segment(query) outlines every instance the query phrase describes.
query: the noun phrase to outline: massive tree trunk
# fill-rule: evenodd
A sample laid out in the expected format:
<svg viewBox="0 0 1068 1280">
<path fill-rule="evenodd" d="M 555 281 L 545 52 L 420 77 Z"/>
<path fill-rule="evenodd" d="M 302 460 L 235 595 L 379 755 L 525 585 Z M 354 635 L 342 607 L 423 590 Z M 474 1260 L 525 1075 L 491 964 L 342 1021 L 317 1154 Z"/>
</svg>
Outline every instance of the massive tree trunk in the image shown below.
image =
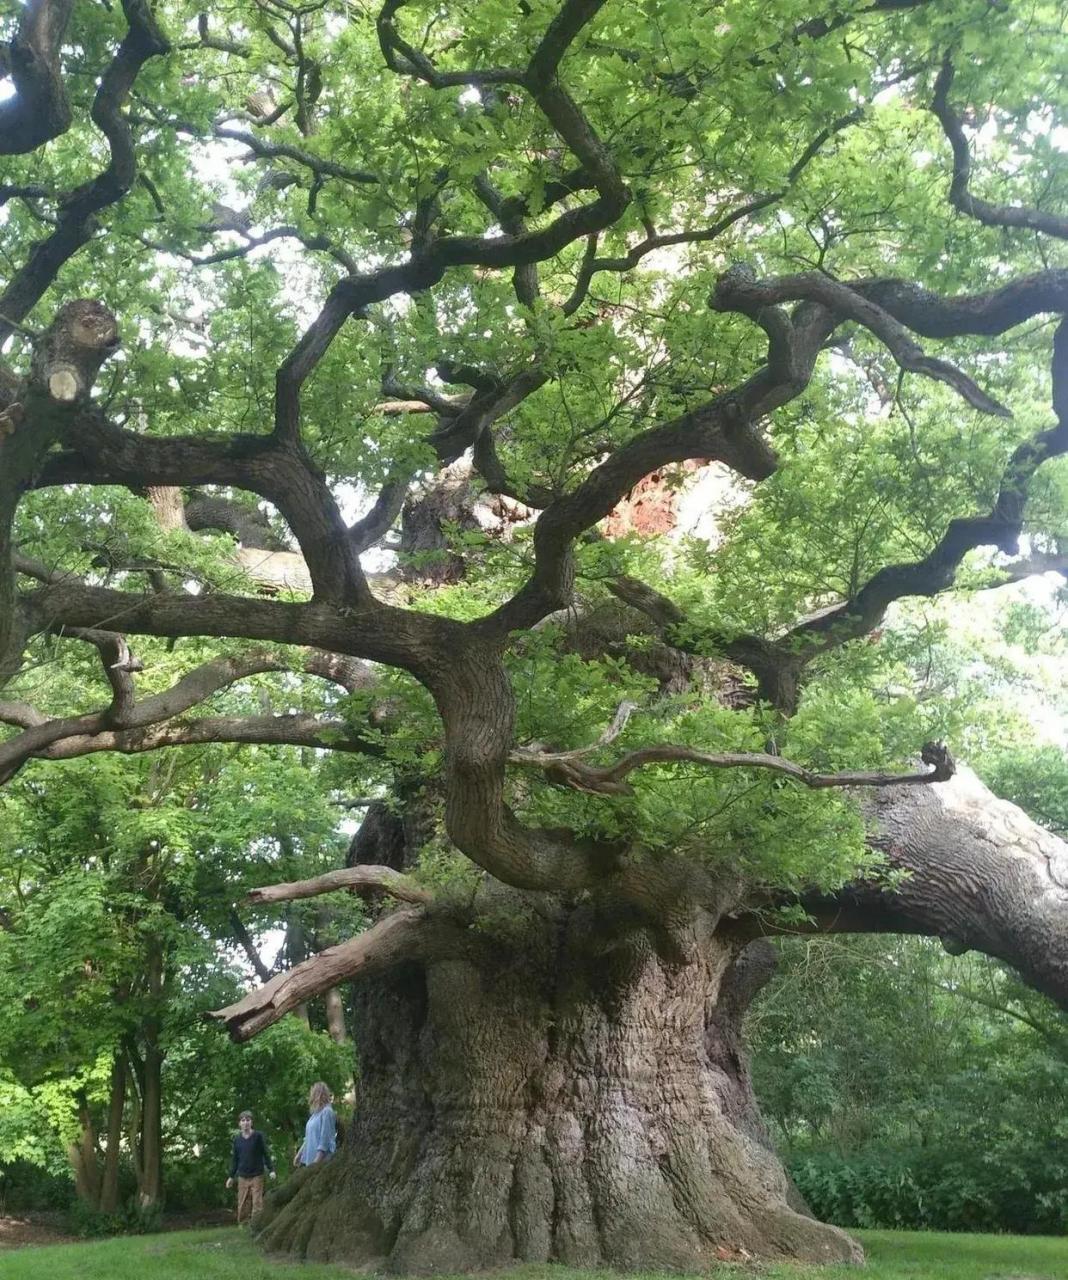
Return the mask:
<svg viewBox="0 0 1068 1280">
<path fill-rule="evenodd" d="M 361 1073 L 354 1129 L 335 1159 L 296 1176 L 271 1199 L 259 1225 L 268 1250 L 410 1272 L 455 1272 L 523 1261 L 631 1268 L 698 1268 L 720 1257 L 783 1256 L 811 1261 L 861 1260 L 860 1250 L 846 1234 L 789 1207 L 792 1188 L 760 1125 L 738 1041 L 745 1006 L 770 969 L 707 937 L 686 960 L 668 964 L 655 953 L 642 930 L 615 937 L 602 931 L 590 910 L 525 915 L 517 910 L 464 955 L 402 967 L 360 986 L 357 1036 Z"/>
</svg>

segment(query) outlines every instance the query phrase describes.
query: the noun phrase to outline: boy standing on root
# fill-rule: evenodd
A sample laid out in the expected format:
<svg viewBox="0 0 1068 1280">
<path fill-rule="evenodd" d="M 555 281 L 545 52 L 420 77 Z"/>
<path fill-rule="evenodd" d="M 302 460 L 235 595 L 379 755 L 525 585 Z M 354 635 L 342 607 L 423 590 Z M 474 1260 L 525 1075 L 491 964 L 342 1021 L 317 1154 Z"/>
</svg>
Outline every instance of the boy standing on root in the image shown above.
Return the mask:
<svg viewBox="0 0 1068 1280">
<path fill-rule="evenodd" d="M 266 1168 L 272 1181 L 277 1175 L 263 1134 L 252 1127 L 252 1113 L 246 1110 L 239 1115 L 239 1132 L 233 1139 L 230 1175 L 225 1184 L 228 1190 L 232 1186 L 236 1175 L 238 1186 L 237 1221 L 239 1225 L 246 1217 L 250 1219 L 262 1208 L 264 1172 Z"/>
</svg>

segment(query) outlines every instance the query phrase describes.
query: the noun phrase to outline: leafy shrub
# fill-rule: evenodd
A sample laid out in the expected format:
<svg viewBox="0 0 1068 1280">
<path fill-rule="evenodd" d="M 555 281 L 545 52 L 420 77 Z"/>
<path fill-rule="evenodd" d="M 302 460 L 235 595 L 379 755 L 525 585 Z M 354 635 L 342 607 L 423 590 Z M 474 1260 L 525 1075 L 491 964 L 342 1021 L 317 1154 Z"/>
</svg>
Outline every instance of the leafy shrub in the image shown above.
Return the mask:
<svg viewBox="0 0 1068 1280">
<path fill-rule="evenodd" d="M 69 1169 L 56 1171 L 29 1160 L 17 1159 L 0 1165 L 0 1212 L 33 1209 L 66 1209 L 74 1197 L 74 1184 Z"/>
<path fill-rule="evenodd" d="M 95 1238 L 113 1235 L 128 1235 L 147 1234 L 160 1231 L 162 1222 L 162 1211 L 159 1205 L 143 1206 L 133 1197 L 114 1213 L 104 1213 L 76 1200 L 69 1206 L 67 1217 L 67 1228 L 71 1234 L 85 1238 Z"/>
<path fill-rule="evenodd" d="M 1061 1234 L 1068 1229 L 1068 1153 L 1061 1142 L 1053 1141 L 1026 1146 L 970 1146 L 957 1149 L 865 1150 L 846 1157 L 828 1153 L 802 1155 L 791 1160 L 790 1169 L 798 1188 L 818 1217 L 846 1227 L 926 1230 L 1004 1232 L 1023 1234 Z"/>
</svg>

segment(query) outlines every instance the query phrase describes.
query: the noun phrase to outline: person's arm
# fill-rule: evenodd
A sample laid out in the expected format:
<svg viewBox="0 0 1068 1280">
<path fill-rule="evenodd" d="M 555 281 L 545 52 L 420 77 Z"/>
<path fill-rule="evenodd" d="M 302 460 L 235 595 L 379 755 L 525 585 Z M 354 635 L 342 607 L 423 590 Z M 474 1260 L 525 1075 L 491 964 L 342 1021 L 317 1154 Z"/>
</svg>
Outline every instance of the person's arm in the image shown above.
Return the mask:
<svg viewBox="0 0 1068 1280">
<path fill-rule="evenodd" d="M 227 1187 L 231 1186 L 234 1178 L 237 1172 L 238 1164 L 238 1153 L 237 1140 L 236 1135 L 232 1142 L 231 1160 L 230 1171 L 227 1180 Z"/>
<path fill-rule="evenodd" d="M 260 1132 L 260 1140 L 263 1162 L 266 1169 L 272 1179 L 276 1177 L 274 1164 L 265 1136 Z"/>
<path fill-rule="evenodd" d="M 315 1158 L 317 1162 L 325 1159 L 336 1151 L 336 1115 L 329 1104 L 319 1112 L 319 1123 L 317 1139 L 317 1148 Z"/>
</svg>

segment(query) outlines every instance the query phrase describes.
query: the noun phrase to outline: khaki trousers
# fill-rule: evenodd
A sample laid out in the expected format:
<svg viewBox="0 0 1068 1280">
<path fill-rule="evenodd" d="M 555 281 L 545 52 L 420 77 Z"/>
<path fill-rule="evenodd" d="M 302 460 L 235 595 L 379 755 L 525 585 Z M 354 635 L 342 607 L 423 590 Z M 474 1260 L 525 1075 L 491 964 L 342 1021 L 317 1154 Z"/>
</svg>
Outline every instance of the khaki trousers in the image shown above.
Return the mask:
<svg viewBox="0 0 1068 1280">
<path fill-rule="evenodd" d="M 263 1174 L 250 1178 L 238 1177 L 237 1220 L 239 1224 L 244 1220 L 249 1219 L 261 1210 L 263 1199 Z"/>
</svg>

